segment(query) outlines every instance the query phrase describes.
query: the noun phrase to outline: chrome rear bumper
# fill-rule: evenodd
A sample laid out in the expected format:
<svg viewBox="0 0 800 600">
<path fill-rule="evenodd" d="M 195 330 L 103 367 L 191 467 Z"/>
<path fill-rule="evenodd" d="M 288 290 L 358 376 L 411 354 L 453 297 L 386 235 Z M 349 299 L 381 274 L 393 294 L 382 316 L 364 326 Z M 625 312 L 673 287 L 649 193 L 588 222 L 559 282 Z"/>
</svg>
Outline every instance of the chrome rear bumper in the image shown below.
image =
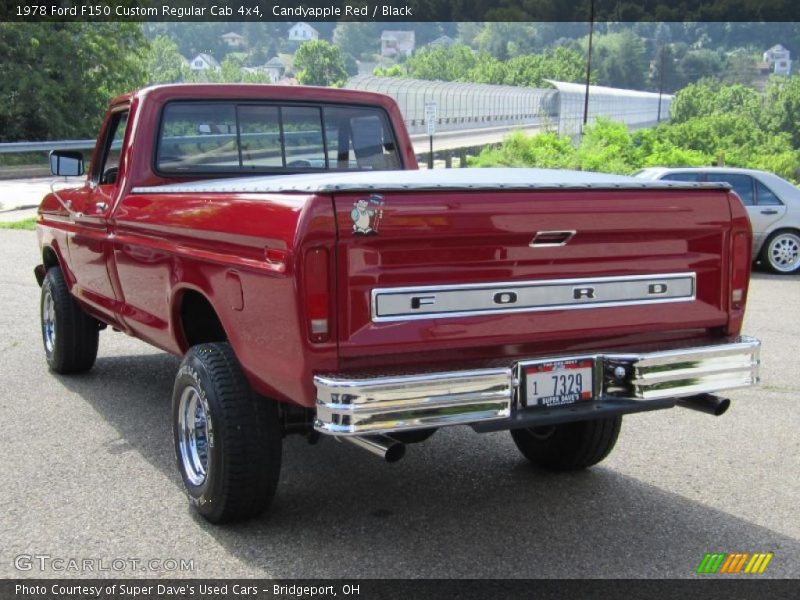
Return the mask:
<svg viewBox="0 0 800 600">
<path fill-rule="evenodd" d="M 361 378 L 345 378 L 337 376 L 316 376 L 314 380 L 317 391 L 315 430 L 332 435 L 369 435 L 451 425 L 484 423 L 509 419 L 517 413 L 532 413 L 543 409 L 521 407 L 517 401 L 521 367 L 525 360 L 508 367 L 461 371 Z M 654 409 L 672 406 L 664 401 L 756 385 L 758 381 L 760 341 L 744 336 L 727 343 L 648 353 L 608 353 L 567 357 L 538 357 L 535 361 L 593 357 L 597 393 L 592 403 L 600 408 L 604 402 L 615 405 L 617 412 L 635 412 L 652 403 Z M 565 407 L 546 411 L 549 415 L 570 409 Z M 630 409 L 619 409 L 620 401 L 627 401 Z"/>
</svg>

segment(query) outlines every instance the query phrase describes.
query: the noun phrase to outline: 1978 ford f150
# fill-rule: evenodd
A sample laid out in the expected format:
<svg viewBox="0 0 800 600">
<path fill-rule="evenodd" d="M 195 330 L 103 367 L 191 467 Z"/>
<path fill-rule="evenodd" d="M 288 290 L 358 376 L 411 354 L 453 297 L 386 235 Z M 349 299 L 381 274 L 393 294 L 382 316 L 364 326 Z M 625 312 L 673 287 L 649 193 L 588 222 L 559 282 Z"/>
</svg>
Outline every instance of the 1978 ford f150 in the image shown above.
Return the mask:
<svg viewBox="0 0 800 600">
<path fill-rule="evenodd" d="M 191 502 L 211 522 L 253 517 L 271 504 L 280 474 L 282 437 L 295 433 L 315 441 L 327 435 L 362 447 L 393 461 L 441 427 L 467 424 L 478 432 L 509 430 L 522 454 L 539 467 L 557 470 L 585 468 L 603 460 L 615 445 L 623 414 L 682 406 L 720 415 L 730 404 L 718 391 L 757 384 L 759 341 L 740 335 L 750 274 L 751 231 L 743 204 L 725 185 L 674 183 L 588 173 L 526 169 L 471 169 L 419 171 L 398 107 L 387 96 L 343 90 L 251 85 L 156 86 L 112 100 L 83 186 L 52 192 L 41 203 L 37 225 L 42 261 L 34 270 L 41 287 L 41 328 L 48 365 L 57 374 L 90 370 L 96 358 L 99 331 L 108 325 L 182 357 L 172 394 L 176 459 Z M 72 151 L 51 153 L 54 174 L 83 174 L 82 157 Z"/>
</svg>

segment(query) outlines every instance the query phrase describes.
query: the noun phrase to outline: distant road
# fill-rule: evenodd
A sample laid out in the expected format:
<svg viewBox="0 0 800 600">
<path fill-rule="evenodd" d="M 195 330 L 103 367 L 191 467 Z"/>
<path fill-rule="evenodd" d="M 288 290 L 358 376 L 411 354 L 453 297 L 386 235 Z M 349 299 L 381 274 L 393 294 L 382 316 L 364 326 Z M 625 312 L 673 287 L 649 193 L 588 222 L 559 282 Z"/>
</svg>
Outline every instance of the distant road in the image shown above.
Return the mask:
<svg viewBox="0 0 800 600">
<path fill-rule="evenodd" d="M 515 130 L 521 130 L 529 134 L 542 131 L 545 127 L 540 123 L 525 125 L 516 125 L 458 131 L 452 131 L 437 133 L 434 137 L 434 152 L 455 149 L 463 147 L 471 147 L 499 143 L 510 133 Z M 410 136 L 416 154 L 429 153 L 429 137 L 424 134 L 415 134 Z"/>
<path fill-rule="evenodd" d="M 505 137 L 511 132 L 518 129 L 530 134 L 543 130 L 543 124 L 531 124 L 522 126 L 506 126 L 459 131 L 452 131 L 437 133 L 434 137 L 434 152 L 449 150 L 465 147 L 473 147 L 502 142 Z M 49 190 L 51 181 L 63 181 L 63 178 L 45 177 L 35 177 L 0 180 L 0 211 L 12 210 L 20 207 L 35 206 Z M 421 134 L 411 135 L 411 140 L 416 154 L 421 154 L 429 152 L 429 140 L 427 135 Z M 83 178 L 72 178 L 80 182 Z"/>
</svg>

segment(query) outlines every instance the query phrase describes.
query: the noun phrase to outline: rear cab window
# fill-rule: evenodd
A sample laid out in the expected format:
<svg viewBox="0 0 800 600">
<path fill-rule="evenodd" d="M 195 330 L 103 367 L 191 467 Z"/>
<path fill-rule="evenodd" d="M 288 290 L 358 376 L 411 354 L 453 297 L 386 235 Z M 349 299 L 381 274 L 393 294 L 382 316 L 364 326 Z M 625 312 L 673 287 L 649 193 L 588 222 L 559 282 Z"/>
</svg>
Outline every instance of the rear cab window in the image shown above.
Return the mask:
<svg viewBox="0 0 800 600">
<path fill-rule="evenodd" d="M 287 173 L 334 170 L 386 170 L 402 168 L 396 143 L 386 114 L 380 108 L 372 107 L 308 104 L 213 101 L 172 101 L 163 108 L 156 155 L 156 171 L 165 174 L 193 174 L 240 175 L 250 173 Z"/>
</svg>

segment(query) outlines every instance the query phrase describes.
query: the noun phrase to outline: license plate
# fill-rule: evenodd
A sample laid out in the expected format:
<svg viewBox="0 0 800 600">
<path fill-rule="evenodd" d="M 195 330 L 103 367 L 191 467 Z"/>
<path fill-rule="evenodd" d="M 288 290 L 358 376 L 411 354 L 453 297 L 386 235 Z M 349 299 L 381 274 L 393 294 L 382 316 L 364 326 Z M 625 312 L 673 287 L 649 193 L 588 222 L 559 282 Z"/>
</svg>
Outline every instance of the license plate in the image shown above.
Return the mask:
<svg viewBox="0 0 800 600">
<path fill-rule="evenodd" d="M 525 393 L 525 397 L 523 402 L 526 407 L 554 407 L 568 405 L 583 401 L 587 401 L 593 399 L 593 373 L 594 361 L 590 358 L 538 363 L 523 366 Z"/>
</svg>

